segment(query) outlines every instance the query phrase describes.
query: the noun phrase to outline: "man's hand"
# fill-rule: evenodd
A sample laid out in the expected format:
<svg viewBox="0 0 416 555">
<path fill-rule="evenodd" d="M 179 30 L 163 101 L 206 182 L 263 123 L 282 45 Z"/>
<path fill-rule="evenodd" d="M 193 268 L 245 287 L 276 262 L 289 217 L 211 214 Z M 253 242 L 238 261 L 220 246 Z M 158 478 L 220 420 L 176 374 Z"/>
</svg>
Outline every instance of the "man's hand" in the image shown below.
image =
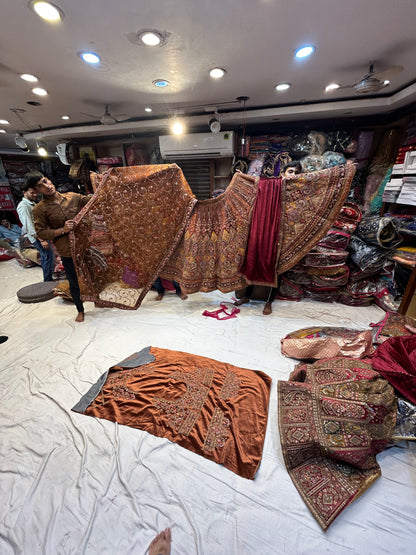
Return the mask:
<svg viewBox="0 0 416 555">
<path fill-rule="evenodd" d="M 65 234 L 73 230 L 75 226 L 75 224 L 74 220 L 67 220 L 65 223 L 63 229 Z"/>
<path fill-rule="evenodd" d="M 45 250 L 49 250 L 50 247 L 48 242 L 43 240 L 40 241 L 40 242 L 42 246 Z"/>
</svg>

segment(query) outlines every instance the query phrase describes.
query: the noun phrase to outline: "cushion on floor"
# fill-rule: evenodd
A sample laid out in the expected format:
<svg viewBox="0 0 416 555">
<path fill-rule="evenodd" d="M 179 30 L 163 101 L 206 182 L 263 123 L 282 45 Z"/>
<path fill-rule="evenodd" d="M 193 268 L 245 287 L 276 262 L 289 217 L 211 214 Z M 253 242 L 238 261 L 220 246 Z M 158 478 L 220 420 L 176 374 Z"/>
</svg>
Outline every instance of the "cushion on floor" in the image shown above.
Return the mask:
<svg viewBox="0 0 416 555">
<path fill-rule="evenodd" d="M 33 303 L 42 302 L 50 299 L 54 297 L 54 293 L 53 290 L 56 284 L 55 282 L 52 281 L 48 282 L 40 282 L 29 285 L 24 287 L 17 291 L 17 296 L 21 303 Z"/>
</svg>

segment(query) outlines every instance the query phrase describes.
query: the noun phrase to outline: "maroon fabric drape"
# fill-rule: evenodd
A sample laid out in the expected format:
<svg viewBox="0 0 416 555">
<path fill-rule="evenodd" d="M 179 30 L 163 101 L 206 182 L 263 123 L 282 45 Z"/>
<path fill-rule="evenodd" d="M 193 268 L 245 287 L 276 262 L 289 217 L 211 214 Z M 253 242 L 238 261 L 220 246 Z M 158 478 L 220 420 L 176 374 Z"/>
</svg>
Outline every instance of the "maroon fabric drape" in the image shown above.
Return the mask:
<svg viewBox="0 0 416 555">
<path fill-rule="evenodd" d="M 416 403 L 416 335 L 409 335 L 389 338 L 380 345 L 376 350 L 371 360 L 372 367 L 378 372 L 405 397 L 413 403 Z"/>
<path fill-rule="evenodd" d="M 260 285 L 276 285 L 276 280 L 275 271 L 278 243 L 281 209 L 281 192 L 282 182 L 281 178 L 274 178 L 270 179 L 264 178 L 259 181 L 257 197 L 253 212 L 248 243 L 244 262 L 241 271 L 248 282 L 254 282 Z"/>
</svg>

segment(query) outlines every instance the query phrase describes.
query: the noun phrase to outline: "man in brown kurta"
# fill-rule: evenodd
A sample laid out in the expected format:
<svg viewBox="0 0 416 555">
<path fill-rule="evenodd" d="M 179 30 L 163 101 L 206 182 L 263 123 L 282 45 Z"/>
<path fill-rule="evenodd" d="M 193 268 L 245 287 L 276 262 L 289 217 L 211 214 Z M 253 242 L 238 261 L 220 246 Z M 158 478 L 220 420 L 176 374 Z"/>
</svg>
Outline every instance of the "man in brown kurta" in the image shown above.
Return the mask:
<svg viewBox="0 0 416 555">
<path fill-rule="evenodd" d="M 33 214 L 36 233 L 40 239 L 53 241 L 61 258 L 69 282 L 71 295 L 78 311 L 76 321 L 81 323 L 84 319 L 84 309 L 80 294 L 80 290 L 76 272 L 70 249 L 69 234 L 74 228 L 75 224 L 73 219 L 88 202 L 91 197 L 71 192 L 61 194 L 56 189 L 53 183 L 40 172 L 35 171 L 26 174 L 26 185 L 32 187 L 39 193 L 43 194 L 43 199 L 34 207 Z"/>
</svg>

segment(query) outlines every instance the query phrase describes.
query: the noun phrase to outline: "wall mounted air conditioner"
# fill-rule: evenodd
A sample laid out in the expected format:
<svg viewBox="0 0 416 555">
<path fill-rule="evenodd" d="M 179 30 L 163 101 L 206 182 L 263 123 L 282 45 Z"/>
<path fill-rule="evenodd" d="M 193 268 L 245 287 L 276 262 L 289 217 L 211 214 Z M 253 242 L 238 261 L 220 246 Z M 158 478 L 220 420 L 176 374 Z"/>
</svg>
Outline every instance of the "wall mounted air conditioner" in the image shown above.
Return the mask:
<svg viewBox="0 0 416 555">
<path fill-rule="evenodd" d="M 173 160 L 205 158 L 211 158 L 232 157 L 234 154 L 234 131 L 227 132 L 187 134 L 183 135 L 167 135 L 159 137 L 160 152 L 163 159 L 168 160 Z"/>
</svg>

